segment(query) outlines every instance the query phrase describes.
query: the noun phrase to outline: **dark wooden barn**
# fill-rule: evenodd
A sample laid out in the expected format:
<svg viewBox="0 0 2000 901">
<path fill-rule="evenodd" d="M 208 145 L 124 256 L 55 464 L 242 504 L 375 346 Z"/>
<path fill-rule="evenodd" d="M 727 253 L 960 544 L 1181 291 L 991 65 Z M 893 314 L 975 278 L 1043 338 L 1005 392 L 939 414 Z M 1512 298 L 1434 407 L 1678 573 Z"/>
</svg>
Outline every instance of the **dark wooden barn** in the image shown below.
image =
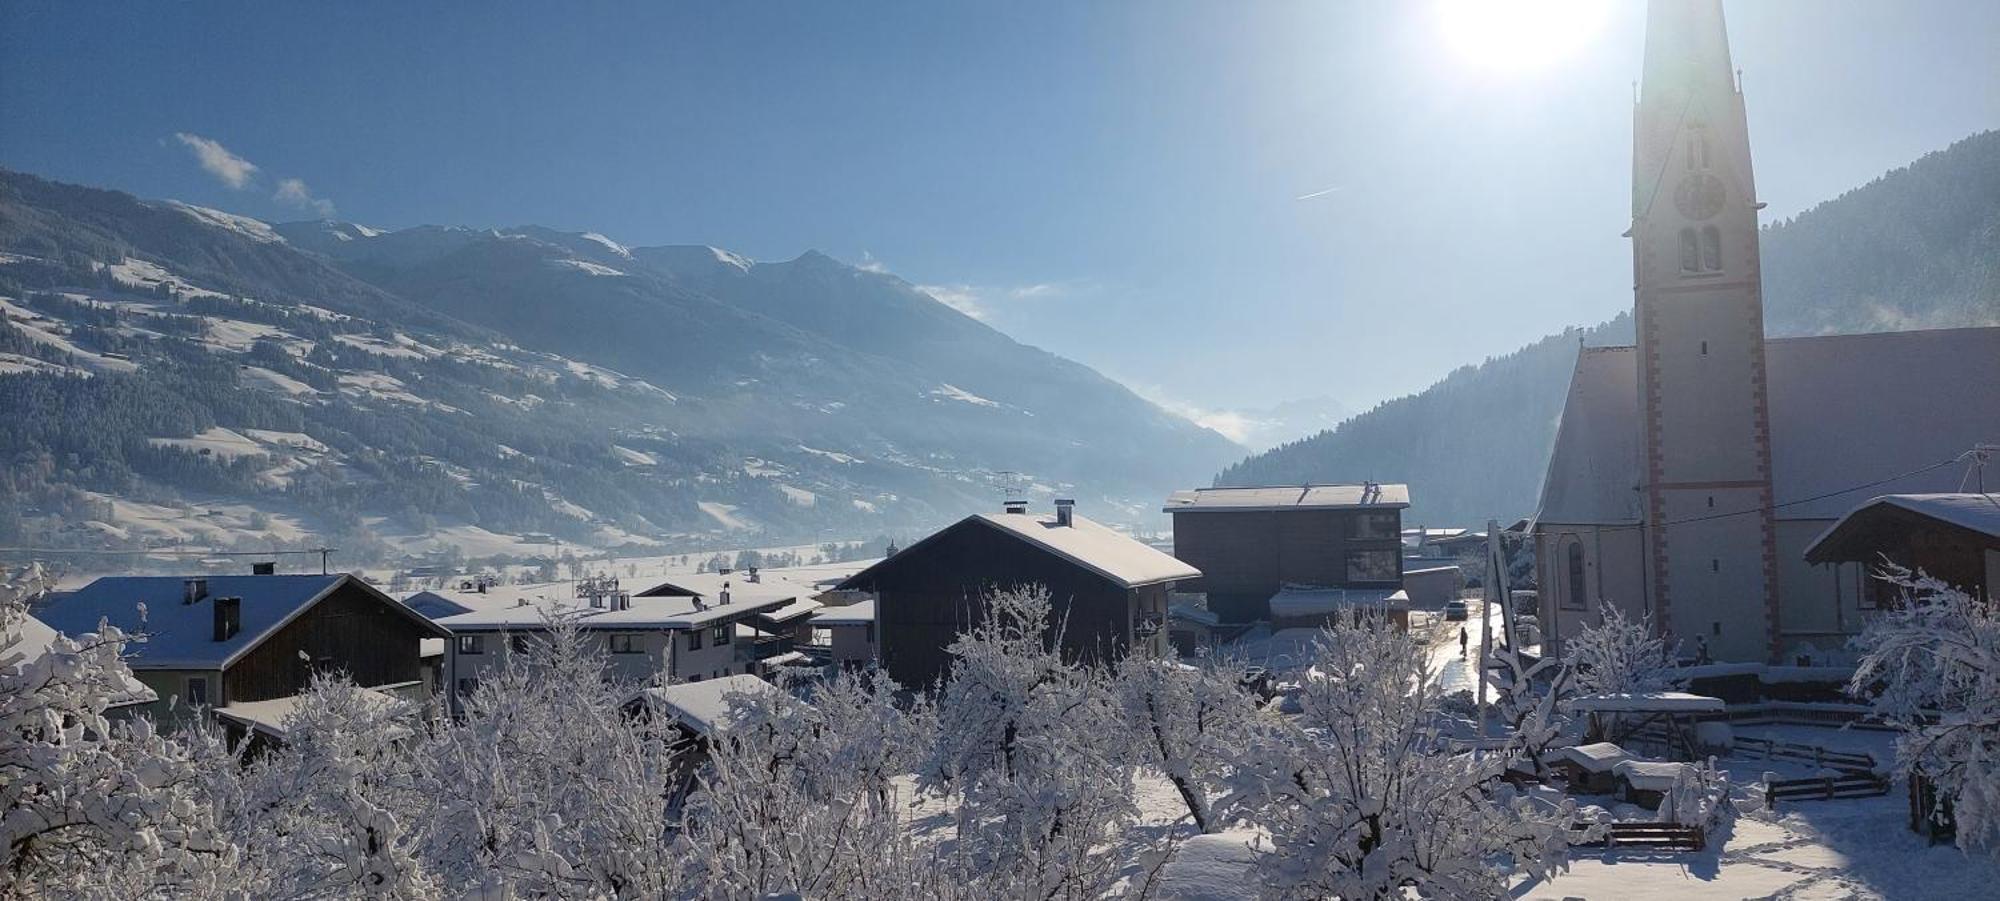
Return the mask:
<svg viewBox="0 0 2000 901">
<path fill-rule="evenodd" d="M 1409 506 L 1409 491 L 1403 484 L 1366 484 L 1202 489 L 1176 492 L 1163 508 L 1173 519 L 1175 556 L 1201 571 L 1201 577 L 1180 590 L 1206 593 L 1208 609 L 1229 624 L 1271 619 L 1270 598 L 1286 586 L 1324 588 L 1397 590 L 1402 587 L 1401 511 Z"/>
<path fill-rule="evenodd" d="M 1048 590 L 1066 654 L 1077 660 L 1100 661 L 1124 654 L 1138 641 L 1157 643 L 1163 652 L 1168 591 L 1175 582 L 1200 576 L 1195 568 L 1101 524 L 1074 515 L 1072 505 L 1060 501 L 1054 515 L 1028 514 L 1024 504 L 1012 504 L 1006 513 L 973 515 L 933 534 L 843 582 L 840 587 L 874 593 L 882 667 L 899 683 L 912 687 L 931 684 L 949 669 L 948 645 L 984 614 L 983 598 L 991 591 L 1040 586 Z"/>
</svg>

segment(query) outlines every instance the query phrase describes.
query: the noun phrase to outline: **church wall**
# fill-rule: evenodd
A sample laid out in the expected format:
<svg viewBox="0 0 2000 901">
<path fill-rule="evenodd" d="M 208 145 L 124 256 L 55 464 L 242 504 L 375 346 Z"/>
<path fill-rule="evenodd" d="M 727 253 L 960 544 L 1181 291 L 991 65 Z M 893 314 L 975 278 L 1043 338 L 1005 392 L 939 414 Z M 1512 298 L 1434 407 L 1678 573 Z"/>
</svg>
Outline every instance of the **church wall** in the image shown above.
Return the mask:
<svg viewBox="0 0 2000 901">
<path fill-rule="evenodd" d="M 1644 536 L 1635 526 L 1545 525 L 1537 527 L 1538 619 L 1545 636 L 1545 653 L 1561 653 L 1562 638 L 1601 620 L 1600 602 L 1609 601 L 1635 620 L 1647 613 Z M 1584 552 L 1583 592 L 1572 591 L 1567 549 L 1574 543 Z"/>
<path fill-rule="evenodd" d="M 1747 362 L 1758 352 L 1751 346 L 1762 339 L 1761 330 L 1751 320 L 1758 308 L 1744 299 L 1747 289 L 1739 284 L 1734 288 L 1672 295 L 1655 299 L 1644 313 L 1658 338 L 1649 348 L 1654 355 L 1660 384 L 1657 440 L 1662 483 L 1737 481 L 1754 478 L 1761 467 L 1758 444 L 1751 439 L 1760 428 Z"/>
</svg>

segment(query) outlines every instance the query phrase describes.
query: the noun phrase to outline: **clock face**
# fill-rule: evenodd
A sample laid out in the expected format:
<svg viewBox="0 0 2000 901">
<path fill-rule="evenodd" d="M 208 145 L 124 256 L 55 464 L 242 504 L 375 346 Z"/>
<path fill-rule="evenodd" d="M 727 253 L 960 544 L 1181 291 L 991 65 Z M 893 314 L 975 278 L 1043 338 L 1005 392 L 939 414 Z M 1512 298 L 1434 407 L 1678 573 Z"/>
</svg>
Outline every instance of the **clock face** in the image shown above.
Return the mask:
<svg viewBox="0 0 2000 901">
<path fill-rule="evenodd" d="M 1675 190 L 1674 199 L 1676 207 L 1684 217 L 1694 220 L 1707 220 L 1718 214 L 1723 208 L 1727 193 L 1726 186 L 1720 178 L 1708 173 L 1695 173 L 1681 180 Z"/>
</svg>

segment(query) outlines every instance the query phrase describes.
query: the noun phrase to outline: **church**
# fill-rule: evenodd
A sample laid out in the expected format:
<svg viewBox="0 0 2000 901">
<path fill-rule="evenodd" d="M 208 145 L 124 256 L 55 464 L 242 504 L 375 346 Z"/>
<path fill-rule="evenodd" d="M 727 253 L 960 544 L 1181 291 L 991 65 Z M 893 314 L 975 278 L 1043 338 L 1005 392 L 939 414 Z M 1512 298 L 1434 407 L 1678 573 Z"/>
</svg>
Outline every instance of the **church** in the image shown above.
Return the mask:
<svg viewBox="0 0 2000 901">
<path fill-rule="evenodd" d="M 1634 122 L 1632 242 L 1637 345 L 1580 349 L 1533 526 L 1539 581 L 1539 621 L 1554 650 L 1607 603 L 1649 618 L 1686 656 L 1702 653 L 1717 661 L 1838 663 L 1877 594 L 1862 590 L 1868 574 L 1861 563 L 1811 565 L 1803 551 L 1844 513 L 1882 494 L 1955 491 L 1968 470 L 1963 457 L 1976 443 L 2000 441 L 2000 327 L 1766 339 L 1764 332 L 1758 215 L 1744 100 L 1733 69 L 1719 0 L 1654 0 L 1649 9 L 1644 65 Z"/>
</svg>

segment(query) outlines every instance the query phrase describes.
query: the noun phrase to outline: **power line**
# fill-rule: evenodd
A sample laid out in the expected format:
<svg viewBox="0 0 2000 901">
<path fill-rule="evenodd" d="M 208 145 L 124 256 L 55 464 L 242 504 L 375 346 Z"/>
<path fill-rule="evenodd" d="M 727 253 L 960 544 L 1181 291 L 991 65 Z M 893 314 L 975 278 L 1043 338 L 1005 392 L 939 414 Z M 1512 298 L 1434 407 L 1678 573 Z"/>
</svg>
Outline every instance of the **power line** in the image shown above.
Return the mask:
<svg viewBox="0 0 2000 901">
<path fill-rule="evenodd" d="M 1886 484 L 1937 470 L 1954 464 L 1966 459 L 1966 453 L 1907 472 L 1873 481 L 1798 499 L 1740 510 L 1709 514 L 1657 523 L 1643 523 L 1624 525 L 1609 525 L 1597 527 L 1605 531 L 1641 529 L 1652 527 L 1662 528 L 1722 519 L 1738 516 L 1766 513 L 1789 507 L 1805 504 Z"/>
</svg>

